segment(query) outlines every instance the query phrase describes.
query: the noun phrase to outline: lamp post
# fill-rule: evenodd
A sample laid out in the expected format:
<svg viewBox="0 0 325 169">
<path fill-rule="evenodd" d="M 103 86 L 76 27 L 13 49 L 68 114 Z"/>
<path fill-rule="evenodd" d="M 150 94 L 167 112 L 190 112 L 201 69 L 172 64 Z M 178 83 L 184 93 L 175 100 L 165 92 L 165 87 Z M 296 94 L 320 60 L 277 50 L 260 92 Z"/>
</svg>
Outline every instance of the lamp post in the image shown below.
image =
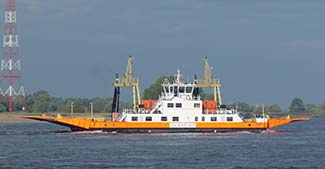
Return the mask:
<svg viewBox="0 0 325 169">
<path fill-rule="evenodd" d="M 90 106 L 90 110 L 91 120 L 93 120 L 93 103 L 91 101 Z"/>
<path fill-rule="evenodd" d="M 72 116 L 73 118 L 73 113 L 74 109 L 73 111 L 74 106 L 74 102 L 71 102 L 70 107 L 71 118 Z"/>
</svg>

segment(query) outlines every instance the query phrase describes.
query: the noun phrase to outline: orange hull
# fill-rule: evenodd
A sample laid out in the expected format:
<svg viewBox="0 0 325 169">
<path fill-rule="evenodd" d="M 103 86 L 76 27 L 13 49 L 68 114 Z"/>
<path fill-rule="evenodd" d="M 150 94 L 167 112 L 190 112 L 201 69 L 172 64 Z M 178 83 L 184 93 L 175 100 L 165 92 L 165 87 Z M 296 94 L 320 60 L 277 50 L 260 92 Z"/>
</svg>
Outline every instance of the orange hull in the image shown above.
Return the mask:
<svg viewBox="0 0 325 169">
<path fill-rule="evenodd" d="M 49 122 L 68 127 L 70 127 L 72 131 L 103 130 L 107 131 L 130 132 L 153 132 L 157 131 L 161 132 L 186 131 L 196 131 L 200 132 L 209 131 L 236 131 L 263 130 L 293 122 L 309 120 L 309 118 L 272 118 L 265 122 L 260 123 L 256 122 L 216 122 L 181 122 L 177 123 L 169 122 L 114 122 L 98 121 L 94 121 L 89 119 L 81 118 L 72 118 L 58 117 L 58 118 L 46 116 L 24 116 L 23 118 Z"/>
</svg>

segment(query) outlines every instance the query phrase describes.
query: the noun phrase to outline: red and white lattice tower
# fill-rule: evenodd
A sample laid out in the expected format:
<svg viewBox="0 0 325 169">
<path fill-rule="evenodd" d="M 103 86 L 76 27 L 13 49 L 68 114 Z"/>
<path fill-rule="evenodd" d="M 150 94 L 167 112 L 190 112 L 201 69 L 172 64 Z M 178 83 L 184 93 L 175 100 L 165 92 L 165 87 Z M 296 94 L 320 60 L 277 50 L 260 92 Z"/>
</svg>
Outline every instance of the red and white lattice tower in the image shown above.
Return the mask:
<svg viewBox="0 0 325 169">
<path fill-rule="evenodd" d="M 24 88 L 22 84 L 21 73 L 21 65 L 19 55 L 19 46 L 18 35 L 16 27 L 16 0 L 6 0 L 5 18 L 4 29 L 3 43 L 2 54 L 2 58 L 0 68 L 0 90 L 1 94 L 8 105 L 8 111 L 10 112 L 14 111 L 15 102 L 18 97 L 22 98 L 21 107 L 18 109 L 25 110 L 24 104 L 25 96 Z"/>
</svg>

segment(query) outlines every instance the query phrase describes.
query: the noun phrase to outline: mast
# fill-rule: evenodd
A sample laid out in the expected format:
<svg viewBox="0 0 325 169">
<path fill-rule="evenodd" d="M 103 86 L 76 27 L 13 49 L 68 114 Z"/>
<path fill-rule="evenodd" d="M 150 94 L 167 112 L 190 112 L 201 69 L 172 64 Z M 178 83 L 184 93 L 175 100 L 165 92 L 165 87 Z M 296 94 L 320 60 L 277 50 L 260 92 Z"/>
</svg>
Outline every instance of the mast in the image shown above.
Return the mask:
<svg viewBox="0 0 325 169">
<path fill-rule="evenodd" d="M 141 103 L 139 87 L 139 82 L 138 78 L 134 78 L 133 75 L 133 70 L 132 72 L 133 64 L 133 60 L 131 56 L 129 56 L 128 61 L 124 78 L 121 78 L 117 77 L 114 84 L 112 85 L 115 87 L 132 87 L 133 101 L 133 111 L 136 112 L 137 106 L 137 105 Z"/>
<path fill-rule="evenodd" d="M 214 93 L 214 99 L 220 107 L 221 104 L 222 106 L 222 101 L 221 92 L 220 88 L 221 88 L 220 80 L 219 80 L 212 78 L 212 67 L 209 66 L 208 58 L 206 57 L 205 56 L 204 63 L 204 79 L 201 80 L 195 79 L 195 87 L 198 88 L 212 88 Z"/>
<path fill-rule="evenodd" d="M 119 86 L 115 86 L 114 89 L 114 93 L 112 105 L 112 113 L 118 113 L 119 111 L 119 100 L 120 92 L 120 88 Z M 116 72 L 116 79 L 118 79 L 118 75 Z"/>
</svg>

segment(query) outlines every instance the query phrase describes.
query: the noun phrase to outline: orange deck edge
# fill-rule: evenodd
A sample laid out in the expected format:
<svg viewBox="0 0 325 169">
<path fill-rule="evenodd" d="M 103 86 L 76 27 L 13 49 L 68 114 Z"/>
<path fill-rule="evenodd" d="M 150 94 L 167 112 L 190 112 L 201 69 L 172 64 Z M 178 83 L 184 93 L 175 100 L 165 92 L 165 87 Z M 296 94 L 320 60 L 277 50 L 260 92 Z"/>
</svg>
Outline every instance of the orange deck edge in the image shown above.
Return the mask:
<svg viewBox="0 0 325 169">
<path fill-rule="evenodd" d="M 166 129 L 170 128 L 170 122 L 119 122 L 93 121 L 89 119 L 81 118 L 52 117 L 48 116 L 22 116 L 22 118 L 31 119 L 33 120 L 44 121 L 73 128 L 78 128 L 82 130 L 110 129 Z M 213 128 L 218 129 L 266 129 L 271 128 L 293 122 L 309 120 L 311 118 L 270 118 L 267 123 L 249 122 L 190 122 L 195 124 L 197 129 L 209 129 Z"/>
</svg>

